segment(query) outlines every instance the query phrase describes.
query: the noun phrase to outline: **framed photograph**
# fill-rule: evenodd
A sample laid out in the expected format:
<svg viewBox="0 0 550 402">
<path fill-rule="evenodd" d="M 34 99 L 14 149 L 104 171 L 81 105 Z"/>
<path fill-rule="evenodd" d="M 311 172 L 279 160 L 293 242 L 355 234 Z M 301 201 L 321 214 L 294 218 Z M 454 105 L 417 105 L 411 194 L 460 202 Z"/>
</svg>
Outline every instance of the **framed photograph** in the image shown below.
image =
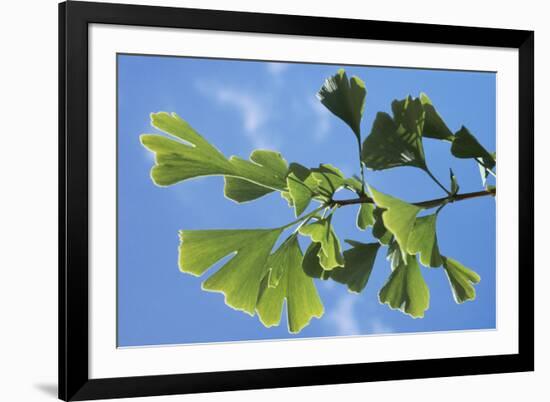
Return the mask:
<svg viewBox="0 0 550 402">
<path fill-rule="evenodd" d="M 533 150 L 534 128 L 534 32 L 526 31 L 69 1 L 59 5 L 60 175 L 59 328 L 59 397 L 65 401 L 527 371 L 534 370 Z"/>
</svg>

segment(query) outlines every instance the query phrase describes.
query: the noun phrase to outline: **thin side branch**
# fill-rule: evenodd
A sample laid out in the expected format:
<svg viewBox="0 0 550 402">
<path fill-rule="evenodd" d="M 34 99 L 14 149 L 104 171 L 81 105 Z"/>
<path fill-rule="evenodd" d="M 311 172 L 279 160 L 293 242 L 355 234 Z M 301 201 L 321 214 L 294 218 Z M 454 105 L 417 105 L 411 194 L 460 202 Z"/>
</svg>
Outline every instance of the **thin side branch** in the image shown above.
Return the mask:
<svg viewBox="0 0 550 402">
<path fill-rule="evenodd" d="M 492 189 L 490 190 L 486 190 L 475 192 L 459 194 L 453 196 L 434 199 L 420 202 L 412 203 L 414 205 L 424 208 L 433 208 L 441 205 L 445 203 L 450 203 L 463 200 L 482 197 L 487 196 L 496 196 L 496 189 Z M 348 205 L 368 203 L 374 203 L 374 200 L 368 196 L 364 196 L 353 199 L 335 200 L 332 201 L 332 204 L 338 206 L 338 207 Z"/>
</svg>

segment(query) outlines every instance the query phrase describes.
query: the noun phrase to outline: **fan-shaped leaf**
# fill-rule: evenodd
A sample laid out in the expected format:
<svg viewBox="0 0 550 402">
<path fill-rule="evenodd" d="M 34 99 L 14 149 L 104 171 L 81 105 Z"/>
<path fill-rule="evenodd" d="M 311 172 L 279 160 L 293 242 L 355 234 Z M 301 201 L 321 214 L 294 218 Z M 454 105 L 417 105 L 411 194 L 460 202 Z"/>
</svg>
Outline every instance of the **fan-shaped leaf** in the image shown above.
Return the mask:
<svg viewBox="0 0 550 402">
<path fill-rule="evenodd" d="M 484 166 L 489 169 L 493 169 L 496 164 L 494 157 L 482 146 L 466 127 L 462 126 L 460 130 L 455 135 L 451 148 L 451 153 L 458 158 L 470 158 L 479 159 Z"/>
<path fill-rule="evenodd" d="M 443 265 L 452 289 L 454 300 L 455 298 L 456 303 L 462 303 L 469 300 L 474 300 L 476 295 L 475 290 L 472 284 L 476 284 L 479 283 L 480 279 L 479 275 L 466 267 L 457 261 L 448 257 L 443 257 Z"/>
<path fill-rule="evenodd" d="M 344 251 L 344 257 L 345 263 L 343 268 L 336 268 L 330 271 L 330 277 L 339 283 L 346 284 L 351 292 L 360 293 L 365 287 L 368 281 L 373 268 L 376 257 L 380 244 L 378 243 L 369 243 L 367 244 L 350 240 L 345 241 L 353 247 Z"/>
<path fill-rule="evenodd" d="M 178 139 L 176 140 L 159 134 L 146 134 L 141 136 L 141 142 L 146 148 L 155 153 L 155 164 L 151 171 L 151 177 L 157 185 L 165 186 L 196 177 L 212 175 L 221 175 L 241 180 L 226 179 L 225 190 L 226 196 L 238 202 L 249 201 L 264 195 L 273 190 L 286 190 L 287 163 L 279 153 L 266 150 L 256 150 L 251 153 L 249 161 L 234 156 L 228 159 L 219 151 L 209 143 L 186 122 L 174 113 L 159 112 L 151 114 L 152 126 Z M 243 180 L 250 182 L 245 184 Z"/>
<path fill-rule="evenodd" d="M 426 170 L 426 166 L 422 140 L 422 134 L 424 118 L 424 112 L 420 100 L 409 97 L 404 100 L 392 102 L 393 118 L 386 113 L 380 112 L 376 115 L 370 134 L 363 143 L 362 150 L 362 160 L 369 169 L 380 170 L 401 166 L 413 166 Z"/>
<path fill-rule="evenodd" d="M 300 234 L 310 237 L 313 242 L 321 244 L 317 255 L 319 259 L 320 264 L 324 270 L 331 270 L 336 267 L 340 266 L 344 266 L 344 261 L 339 240 L 333 230 L 330 222 L 330 218 L 322 219 L 304 226 L 299 229 Z"/>
<path fill-rule="evenodd" d="M 419 97 L 423 107 L 425 115 L 424 125 L 422 133 L 423 137 L 452 141 L 453 139 L 453 134 L 435 109 L 430 99 L 425 93 L 421 93 Z"/>
<path fill-rule="evenodd" d="M 375 205 L 371 203 L 361 203 L 360 206 L 357 217 L 357 226 L 360 230 L 364 230 L 368 227 L 373 225 L 375 221 L 373 213 L 375 208 Z"/>
<path fill-rule="evenodd" d="M 403 259 L 406 259 L 406 251 L 408 247 L 409 236 L 415 224 L 417 214 L 423 209 L 399 199 L 380 192 L 369 186 L 369 189 L 377 206 L 386 209 L 382 214 L 384 225 L 395 237 L 402 251 Z"/>
<path fill-rule="evenodd" d="M 377 252 L 380 247 L 380 243 L 371 243 L 367 244 L 350 240 L 345 241 L 353 247 L 344 251 L 344 266 L 335 268 L 331 270 L 324 270 L 320 264 L 318 254 L 321 247 L 320 243 L 316 243 L 312 242 L 306 251 L 302 264 L 303 269 L 306 274 L 311 277 L 326 280 L 330 278 L 338 282 L 348 286 L 349 291 L 356 293 L 360 293 L 365 287 L 368 281 L 373 268 Z"/>
<path fill-rule="evenodd" d="M 316 95 L 323 105 L 348 125 L 359 139 L 360 137 L 360 124 L 364 108 L 366 93 L 365 83 L 359 78 L 354 76 L 348 81 L 347 75 L 342 68 L 335 75 L 326 79 L 324 84 Z"/>
<path fill-rule="evenodd" d="M 433 214 L 417 218 L 415 222 L 407 243 L 407 253 L 412 255 L 419 254 L 419 260 L 424 266 L 433 267 L 439 267 L 443 262 L 442 257 L 439 251 L 436 232 L 436 224 L 437 214 Z"/>
<path fill-rule="evenodd" d="M 202 275 L 208 268 L 227 255 L 237 253 L 225 265 L 203 283 L 203 289 L 210 291 L 220 292 L 224 294 L 226 304 L 235 309 L 254 315 L 261 282 L 267 271 L 266 261 L 277 239 L 281 235 L 282 229 L 259 229 L 257 230 L 186 230 L 180 231 L 179 265 L 181 271 L 198 276 Z"/>
<path fill-rule="evenodd" d="M 292 236 L 269 258 L 268 265 L 270 273 L 262 283 L 260 294 L 257 305 L 257 312 L 262 323 L 267 327 L 279 325 L 284 301 L 286 298 L 287 306 L 288 328 L 291 333 L 297 333 L 308 324 L 313 317 L 319 318 L 323 315 L 324 309 L 312 279 L 305 274 L 302 269 L 302 254 L 296 236 Z"/>
<path fill-rule="evenodd" d="M 415 257 L 408 255 L 406 259 L 406 264 L 402 261 L 392 272 L 388 280 L 379 293 L 380 302 L 387 304 L 393 309 L 397 309 L 415 318 L 423 317 L 425 312 L 429 307 L 429 301 L 430 297 L 429 290 L 423 278 L 418 264 Z"/>
</svg>

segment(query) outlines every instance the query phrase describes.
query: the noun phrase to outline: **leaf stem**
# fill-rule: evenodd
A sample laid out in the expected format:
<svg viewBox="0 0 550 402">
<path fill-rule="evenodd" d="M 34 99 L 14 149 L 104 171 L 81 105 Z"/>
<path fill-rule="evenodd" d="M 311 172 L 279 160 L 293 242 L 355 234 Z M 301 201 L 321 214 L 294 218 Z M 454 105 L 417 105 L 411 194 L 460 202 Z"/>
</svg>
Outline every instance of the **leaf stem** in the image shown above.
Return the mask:
<svg viewBox="0 0 550 402">
<path fill-rule="evenodd" d="M 365 195 L 365 185 L 364 168 L 361 156 L 361 140 L 360 136 L 357 136 L 358 150 L 359 162 L 360 166 L 361 182 L 361 194 L 359 195 Z"/>
<path fill-rule="evenodd" d="M 450 196 L 451 194 L 451 192 L 447 190 L 431 172 L 427 167 L 425 170 L 425 171 L 430 177 L 440 188 L 444 190 L 446 194 Z"/>
<path fill-rule="evenodd" d="M 324 205 L 322 205 L 322 206 L 305 215 L 304 215 L 293 221 L 285 225 L 280 227 L 280 229 L 285 229 L 295 224 L 310 218 L 317 213 L 328 206 Z"/>
</svg>

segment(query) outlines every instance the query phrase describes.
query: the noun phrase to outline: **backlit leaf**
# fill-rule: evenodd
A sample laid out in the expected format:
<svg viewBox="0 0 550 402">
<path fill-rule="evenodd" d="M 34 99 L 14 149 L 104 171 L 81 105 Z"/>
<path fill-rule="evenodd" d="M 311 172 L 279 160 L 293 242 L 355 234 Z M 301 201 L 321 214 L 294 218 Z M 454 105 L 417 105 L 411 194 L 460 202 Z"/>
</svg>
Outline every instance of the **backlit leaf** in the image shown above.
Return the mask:
<svg viewBox="0 0 550 402">
<path fill-rule="evenodd" d="M 145 134 L 140 137 L 142 143 L 146 148 L 155 153 L 155 164 L 151 171 L 151 176 L 156 185 L 167 186 L 194 177 L 209 175 L 223 175 L 233 173 L 234 169 L 224 155 L 209 143 L 186 122 L 174 113 L 170 114 L 163 112 L 151 114 L 151 122 L 152 126 L 178 139 L 178 141 L 165 136 L 154 134 Z"/>
<path fill-rule="evenodd" d="M 381 303 L 387 304 L 393 309 L 397 309 L 415 318 L 423 317 L 425 312 L 429 307 L 429 302 L 430 296 L 428 287 L 423 278 L 418 264 L 415 257 L 408 255 L 406 259 L 406 264 L 402 261 L 392 272 L 389 278 L 379 293 L 379 299 Z"/>
<path fill-rule="evenodd" d="M 287 163 L 279 153 L 266 150 L 256 150 L 251 153 L 249 161 L 233 156 L 228 159 L 219 151 L 209 143 L 186 122 L 174 113 L 159 112 L 151 114 L 151 122 L 152 126 L 175 138 L 154 134 L 145 134 L 140 137 L 142 143 L 146 148 L 155 153 L 155 164 L 151 171 L 151 177 L 157 185 L 165 186 L 196 177 L 214 175 L 220 175 L 232 177 L 240 180 L 226 180 L 225 191 L 226 196 L 239 202 L 252 200 L 268 193 L 267 189 L 274 190 L 286 190 Z M 242 180 L 251 182 L 245 185 Z"/>
<path fill-rule="evenodd" d="M 466 267 L 457 261 L 448 257 L 443 257 L 443 265 L 453 292 L 453 296 L 457 304 L 458 303 L 462 303 L 469 300 L 474 300 L 476 295 L 474 286 L 472 285 L 479 283 L 480 279 L 479 275 Z"/>
<path fill-rule="evenodd" d="M 266 262 L 277 239 L 281 235 L 282 229 L 259 229 L 257 230 L 180 230 L 179 266 L 181 271 L 198 276 L 202 275 L 208 268 L 224 257 L 236 253 L 226 264 L 204 282 L 202 286 L 204 290 L 224 293 L 226 304 L 234 309 L 241 310 L 253 315 L 255 310 L 261 282 L 267 272 Z"/>
<path fill-rule="evenodd" d="M 364 108 L 366 93 L 365 83 L 357 77 L 353 76 L 349 80 L 344 70 L 340 69 L 335 75 L 326 79 L 317 96 L 323 105 L 348 125 L 359 139 L 360 137 L 360 124 Z"/>
<path fill-rule="evenodd" d="M 238 203 L 248 202 L 262 197 L 274 191 L 273 189 L 267 187 L 261 186 L 249 181 L 229 176 L 224 176 L 224 193 L 226 197 Z"/>
<path fill-rule="evenodd" d="M 324 309 L 312 279 L 305 274 L 302 269 L 302 254 L 296 236 L 292 236 L 269 258 L 268 265 L 270 269 L 269 279 L 263 281 L 257 305 L 257 312 L 262 323 L 267 327 L 279 325 L 284 301 L 286 298 L 288 324 L 288 328 L 291 333 L 297 333 L 308 324 L 313 317 L 319 318 L 323 315 Z"/>
<path fill-rule="evenodd" d="M 331 270 L 336 267 L 344 265 L 344 258 L 341 252 L 341 248 L 339 240 L 333 230 L 330 222 L 330 218 L 325 219 L 321 219 L 313 223 L 303 226 L 299 230 L 300 234 L 310 237 L 312 241 L 321 245 L 317 255 L 318 255 L 320 264 L 324 270 Z"/>
<path fill-rule="evenodd" d="M 392 102 L 393 118 L 386 113 L 380 112 L 376 115 L 370 134 L 363 143 L 361 157 L 366 166 L 374 170 L 382 170 L 400 166 L 412 166 L 427 170 L 422 141 L 422 134 L 424 118 L 423 106 L 418 98 L 414 99 L 409 96 L 404 100 Z"/>
<path fill-rule="evenodd" d="M 407 243 L 407 253 L 412 255 L 419 254 L 419 260 L 424 266 L 431 267 L 439 267 L 443 262 L 442 257 L 439 251 L 436 232 L 436 223 L 437 215 L 436 213 L 417 218 L 415 222 Z"/>
<path fill-rule="evenodd" d="M 372 203 L 361 203 L 360 206 L 357 217 L 357 226 L 360 230 L 364 230 L 368 227 L 373 225 L 375 220 L 373 213 L 376 206 Z"/>
<path fill-rule="evenodd" d="M 377 206 L 385 209 L 382 214 L 384 225 L 395 237 L 403 253 L 403 259 L 406 259 L 406 251 L 408 247 L 409 236 L 415 224 L 417 214 L 423 209 L 386 194 L 379 192 L 369 185 L 369 189 Z"/>
<path fill-rule="evenodd" d="M 293 202 L 293 206 L 295 207 L 295 213 L 296 217 L 300 216 L 305 210 L 309 204 L 313 196 L 315 195 L 312 189 L 305 183 L 298 178 L 294 173 L 290 173 L 287 178 L 287 182 L 288 192 Z"/>
</svg>

